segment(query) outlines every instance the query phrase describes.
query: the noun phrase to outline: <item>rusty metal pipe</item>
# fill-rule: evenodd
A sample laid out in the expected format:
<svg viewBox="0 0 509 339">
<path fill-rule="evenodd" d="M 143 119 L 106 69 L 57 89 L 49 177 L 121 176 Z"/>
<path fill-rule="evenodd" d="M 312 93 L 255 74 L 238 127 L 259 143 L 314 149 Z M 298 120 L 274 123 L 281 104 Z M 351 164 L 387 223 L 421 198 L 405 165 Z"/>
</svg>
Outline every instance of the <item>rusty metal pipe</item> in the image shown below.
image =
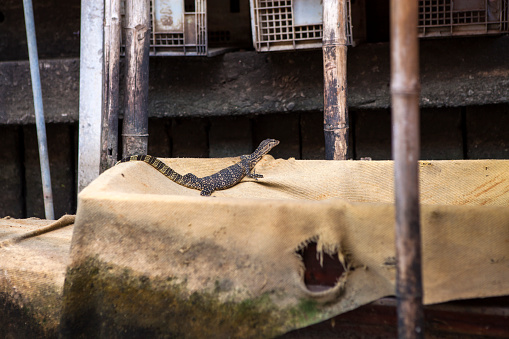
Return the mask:
<svg viewBox="0 0 509 339">
<path fill-rule="evenodd" d="M 324 126 L 325 148 L 325 159 L 330 160 L 346 160 L 348 151 L 348 132 L 349 126 L 347 98 L 347 0 L 323 0 L 323 56 L 324 78 Z"/>
<path fill-rule="evenodd" d="M 393 135 L 392 147 L 394 162 L 396 217 L 396 235 L 395 233 L 397 264 L 396 290 L 398 309 L 398 338 L 423 338 L 424 322 L 422 304 L 421 243 L 420 236 L 420 219 L 418 165 L 420 144 L 419 135 L 419 99 L 420 91 L 419 68 L 419 56 L 417 28 L 418 16 L 418 2 L 411 0 L 391 0 L 391 80 Z"/>
<path fill-rule="evenodd" d="M 123 141 L 123 157 L 139 154 L 146 154 L 148 143 L 148 88 L 149 66 L 150 32 L 150 27 L 149 0 L 127 0 L 125 5 L 126 9 L 126 23 L 125 27 L 126 43 L 125 59 L 126 65 L 126 83 L 125 108 L 122 137 Z"/>
</svg>

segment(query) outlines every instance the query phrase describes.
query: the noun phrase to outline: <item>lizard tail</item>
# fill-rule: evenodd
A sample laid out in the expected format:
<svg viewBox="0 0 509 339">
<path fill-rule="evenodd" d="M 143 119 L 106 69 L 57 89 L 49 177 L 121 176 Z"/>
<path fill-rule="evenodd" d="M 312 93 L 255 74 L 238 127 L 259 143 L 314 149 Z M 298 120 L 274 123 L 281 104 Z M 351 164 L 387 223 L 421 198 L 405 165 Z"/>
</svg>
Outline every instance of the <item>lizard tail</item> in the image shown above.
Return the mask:
<svg viewBox="0 0 509 339">
<path fill-rule="evenodd" d="M 171 168 L 155 157 L 148 155 L 136 155 L 124 158 L 116 163 L 116 165 L 123 162 L 138 161 L 142 161 L 150 165 L 171 180 L 178 184 L 191 188 L 197 189 L 201 189 L 201 186 L 198 181 L 196 176 L 189 174 L 183 176 L 178 173 Z"/>
</svg>

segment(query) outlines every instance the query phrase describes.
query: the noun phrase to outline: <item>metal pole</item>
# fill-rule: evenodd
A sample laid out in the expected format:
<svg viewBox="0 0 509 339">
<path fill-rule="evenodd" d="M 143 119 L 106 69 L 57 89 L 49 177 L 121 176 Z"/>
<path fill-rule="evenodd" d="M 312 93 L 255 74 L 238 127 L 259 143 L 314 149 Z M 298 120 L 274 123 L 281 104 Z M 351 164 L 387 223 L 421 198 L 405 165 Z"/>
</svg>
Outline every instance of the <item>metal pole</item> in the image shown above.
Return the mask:
<svg viewBox="0 0 509 339">
<path fill-rule="evenodd" d="M 123 157 L 139 154 L 147 154 L 148 130 L 148 84 L 149 64 L 150 30 L 149 0 L 127 0 L 125 5 L 126 7 L 126 50 L 125 54 L 126 68 L 126 79 L 125 112 L 123 122 Z"/>
<path fill-rule="evenodd" d="M 398 310 L 398 338 L 423 338 L 424 326 L 422 303 L 421 244 L 420 235 L 420 218 L 418 164 L 420 143 L 419 136 L 419 99 L 420 91 L 419 68 L 419 55 L 417 30 L 418 14 L 418 2 L 413 0 L 391 0 L 391 90 L 392 96 L 393 146 L 395 186 L 396 214 L 396 232 L 395 236 L 397 264 L 396 290 Z"/>
<path fill-rule="evenodd" d="M 40 77 L 34 18 L 32 0 L 23 0 L 24 12 L 28 46 L 32 85 L 34 101 L 35 116 L 37 133 L 41 172 L 45 212 L 46 219 L 53 220 L 54 218 L 53 199 L 52 194 L 50 170 L 45 125 Z"/>
<path fill-rule="evenodd" d="M 101 173 L 114 165 L 118 159 L 118 122 L 119 100 L 119 75 L 120 53 L 120 37 L 121 33 L 120 10 L 120 0 L 105 0 L 105 7 L 104 44 L 104 68 L 105 80 L 103 97 L 104 101 L 102 118 L 101 137 Z"/>
<path fill-rule="evenodd" d="M 103 48 L 104 0 L 82 0 L 81 5 L 80 50 L 79 123 L 78 181 L 78 188 L 79 192 L 98 176 L 100 171 L 101 139 L 101 118 L 103 102 Z"/>
<path fill-rule="evenodd" d="M 323 0 L 323 44 L 324 90 L 324 125 L 325 147 L 325 159 L 330 160 L 346 160 L 348 149 L 348 129 L 349 129 L 347 100 L 347 38 L 346 34 L 347 22 L 347 0 Z"/>
</svg>

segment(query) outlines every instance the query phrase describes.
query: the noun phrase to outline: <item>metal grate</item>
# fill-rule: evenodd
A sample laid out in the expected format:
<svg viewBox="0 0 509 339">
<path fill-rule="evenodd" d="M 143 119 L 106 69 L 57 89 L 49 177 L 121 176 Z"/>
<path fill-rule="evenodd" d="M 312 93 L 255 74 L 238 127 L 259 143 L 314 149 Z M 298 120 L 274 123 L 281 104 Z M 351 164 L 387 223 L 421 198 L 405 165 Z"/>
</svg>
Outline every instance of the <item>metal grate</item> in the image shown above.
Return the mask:
<svg viewBox="0 0 509 339">
<path fill-rule="evenodd" d="M 452 19 L 453 17 L 453 24 L 462 24 L 481 23 L 485 23 L 486 21 L 486 11 L 467 11 L 463 12 L 453 12 Z"/>
<path fill-rule="evenodd" d="M 321 39 L 322 37 L 322 25 L 311 25 L 307 26 L 296 26 L 295 29 L 295 40 L 316 39 L 316 38 Z"/>
<path fill-rule="evenodd" d="M 182 0 L 163 1 L 157 0 L 150 0 L 150 24 L 151 28 L 150 43 L 150 55 L 169 56 L 190 55 L 203 56 L 207 55 L 207 37 L 206 14 L 206 0 L 194 0 L 194 6 L 190 6 L 189 3 Z M 121 1 L 121 18 L 124 28 L 125 16 L 125 1 Z M 124 54 L 125 50 L 125 34 L 122 29 L 122 34 L 121 53 Z"/>
<path fill-rule="evenodd" d="M 491 34 L 497 34 L 508 32 L 508 4 L 509 0 L 419 0 L 419 34 L 421 37 L 482 35 Z"/>
<path fill-rule="evenodd" d="M 184 34 L 182 33 L 155 33 L 151 39 L 150 43 L 151 47 L 151 48 L 155 49 L 156 47 L 173 46 L 184 46 Z"/>
<path fill-rule="evenodd" d="M 265 42 L 288 41 L 293 39 L 292 11 L 291 0 L 285 0 L 281 1 L 275 0 L 274 1 L 268 0 L 261 0 L 259 13 L 260 19 L 260 25 L 261 41 Z"/>
<path fill-rule="evenodd" d="M 420 1 L 419 10 L 419 27 L 429 27 L 443 25 L 450 25 L 451 16 L 450 15 L 451 11 L 451 7 L 450 0 L 429 0 L 425 1 Z"/>
<path fill-rule="evenodd" d="M 300 49 L 321 48 L 323 32 L 321 15 L 322 7 L 320 0 L 251 0 L 252 23 L 253 37 L 255 47 L 257 51 L 270 51 Z M 347 1 L 348 9 L 347 38 L 348 44 L 352 45 L 351 22 L 351 10 L 350 1 Z"/>
</svg>

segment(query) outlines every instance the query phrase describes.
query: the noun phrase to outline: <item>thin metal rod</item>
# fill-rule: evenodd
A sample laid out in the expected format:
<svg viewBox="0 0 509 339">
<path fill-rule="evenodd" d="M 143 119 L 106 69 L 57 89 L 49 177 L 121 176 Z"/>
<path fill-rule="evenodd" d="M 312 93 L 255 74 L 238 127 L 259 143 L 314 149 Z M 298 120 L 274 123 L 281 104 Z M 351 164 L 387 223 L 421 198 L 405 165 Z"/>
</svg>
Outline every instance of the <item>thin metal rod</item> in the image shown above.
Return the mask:
<svg viewBox="0 0 509 339">
<path fill-rule="evenodd" d="M 348 133 L 349 125 L 347 101 L 347 38 L 346 34 L 347 28 L 347 0 L 324 0 L 323 5 L 323 56 L 324 78 L 324 126 L 325 148 L 325 159 L 330 160 L 346 160 L 348 151 Z"/>
<path fill-rule="evenodd" d="M 53 198 L 52 194 L 50 170 L 47 143 L 45 124 L 39 68 L 39 64 L 34 19 L 32 0 L 23 0 L 24 12 L 29 56 L 34 104 L 39 153 L 45 213 L 45 219 L 54 220 Z"/>
<path fill-rule="evenodd" d="M 126 35 L 126 48 L 125 52 L 126 74 L 125 110 L 122 129 L 123 152 L 123 157 L 139 154 L 146 154 L 148 145 L 148 85 L 149 69 L 150 29 L 149 0 L 126 0 L 126 25 L 125 29 Z"/>
<path fill-rule="evenodd" d="M 391 76 L 393 139 L 392 143 L 394 163 L 396 213 L 396 230 L 395 234 L 397 265 L 396 288 L 398 315 L 398 338 L 423 338 L 424 322 L 422 303 L 421 243 L 420 234 L 420 220 L 418 164 L 420 144 L 419 135 L 419 98 L 420 92 L 418 34 L 417 28 L 418 16 L 418 2 L 405 0 L 391 0 Z"/>
</svg>

